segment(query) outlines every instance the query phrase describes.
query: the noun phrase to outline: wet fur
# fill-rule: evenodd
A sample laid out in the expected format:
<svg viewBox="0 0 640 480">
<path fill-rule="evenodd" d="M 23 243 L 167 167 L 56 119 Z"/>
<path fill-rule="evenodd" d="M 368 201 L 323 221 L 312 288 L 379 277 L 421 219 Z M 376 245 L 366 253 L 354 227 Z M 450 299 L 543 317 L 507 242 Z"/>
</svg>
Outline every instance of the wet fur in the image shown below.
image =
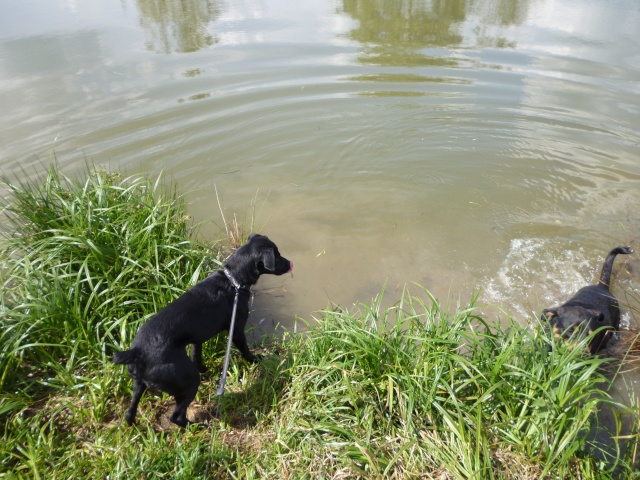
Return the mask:
<svg viewBox="0 0 640 480">
<path fill-rule="evenodd" d="M 200 373 L 206 371 L 202 358 L 202 343 L 230 327 L 231 318 L 236 289 L 224 271 L 215 271 L 160 311 L 139 329 L 129 350 L 113 354 L 113 361 L 118 364 L 126 364 L 134 383 L 132 400 L 124 418 L 129 425 L 134 423 L 138 405 L 142 395 L 146 389 L 166 392 L 175 398 L 176 406 L 169 420 L 184 428 L 187 424 L 187 408 L 195 397 L 200 383 Z M 242 287 L 239 294 L 233 337 L 233 342 L 247 361 L 253 362 L 257 359 L 249 350 L 244 330 L 249 311 L 250 286 L 256 283 L 261 274 L 281 275 L 292 270 L 292 263 L 280 255 L 277 246 L 264 235 L 251 235 L 247 243 L 234 252 L 225 263 L 225 267 Z M 191 359 L 186 352 L 186 347 L 191 344 Z"/>
<path fill-rule="evenodd" d="M 544 310 L 541 318 L 553 335 L 574 341 L 579 341 L 591 334 L 587 347 L 590 353 L 596 353 L 606 346 L 613 330 L 618 330 L 620 323 L 620 314 L 618 301 L 610 291 L 609 287 L 612 269 L 615 258 L 618 254 L 630 254 L 634 252 L 628 247 L 617 247 L 610 251 L 604 263 L 598 284 L 584 287 L 577 292 L 571 299 L 559 307 Z"/>
</svg>

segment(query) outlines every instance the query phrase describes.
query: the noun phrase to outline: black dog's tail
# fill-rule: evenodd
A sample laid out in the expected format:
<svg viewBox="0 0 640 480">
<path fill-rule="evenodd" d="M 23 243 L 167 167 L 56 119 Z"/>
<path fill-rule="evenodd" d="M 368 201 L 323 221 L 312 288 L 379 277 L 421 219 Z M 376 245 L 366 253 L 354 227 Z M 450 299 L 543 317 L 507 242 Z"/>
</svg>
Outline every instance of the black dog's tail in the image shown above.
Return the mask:
<svg viewBox="0 0 640 480">
<path fill-rule="evenodd" d="M 112 357 L 112 361 L 117 364 L 126 364 L 126 365 L 139 363 L 141 359 L 138 350 L 135 348 L 132 349 L 115 353 Z"/>
<path fill-rule="evenodd" d="M 618 247 L 611 250 L 606 259 L 604 263 L 599 281 L 608 288 L 609 288 L 610 281 L 612 269 L 615 258 L 618 254 L 631 254 L 634 252 L 629 247 L 623 246 L 622 247 Z"/>
</svg>

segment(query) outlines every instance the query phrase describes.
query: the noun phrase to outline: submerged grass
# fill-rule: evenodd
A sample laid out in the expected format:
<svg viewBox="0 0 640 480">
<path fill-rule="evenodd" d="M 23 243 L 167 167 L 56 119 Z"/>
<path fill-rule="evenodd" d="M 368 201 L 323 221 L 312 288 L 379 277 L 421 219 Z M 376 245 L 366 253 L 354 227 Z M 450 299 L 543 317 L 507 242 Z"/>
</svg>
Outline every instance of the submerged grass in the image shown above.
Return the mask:
<svg viewBox="0 0 640 480">
<path fill-rule="evenodd" d="M 85 181 L 70 180 L 53 167 L 42 182 L 16 184 L 4 179 L 11 195 L 5 200 L 1 264 L 2 278 L 0 376 L 0 478 L 292 478 L 583 479 L 632 478 L 633 431 L 628 455 L 617 451 L 614 437 L 605 456 L 595 456 L 587 434 L 597 426 L 598 411 L 607 408 L 636 415 L 637 411 L 615 403 L 607 393 L 606 360 L 560 346 L 549 352 L 547 340 L 514 323 L 508 328 L 496 328 L 480 316 L 474 305 L 447 313 L 422 286 L 391 308 L 381 309 L 381 297 L 351 312 L 336 308 L 322 312 L 304 335 L 287 335 L 264 346 L 267 356 L 258 366 L 234 359 L 220 419 L 212 419 L 224 341 L 210 341 L 206 351 L 212 374 L 204 378 L 193 410 L 209 421 L 209 428 L 164 429 L 162 419 L 171 406 L 167 396 L 144 396 L 138 426 L 126 427 L 121 420 L 129 399 L 131 383 L 124 370 L 108 362 L 112 351 L 127 348 L 140 323 L 218 266 L 220 251 L 198 240 L 180 195 L 145 177 L 125 177 L 102 170 L 88 170 Z"/>
</svg>

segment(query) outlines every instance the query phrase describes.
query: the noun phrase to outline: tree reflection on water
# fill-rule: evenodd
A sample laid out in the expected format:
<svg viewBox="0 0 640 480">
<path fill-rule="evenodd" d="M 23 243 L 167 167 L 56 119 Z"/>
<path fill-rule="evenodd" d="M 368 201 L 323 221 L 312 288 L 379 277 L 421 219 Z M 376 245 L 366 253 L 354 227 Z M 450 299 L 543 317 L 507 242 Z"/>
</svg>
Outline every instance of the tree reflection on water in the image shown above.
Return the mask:
<svg viewBox="0 0 640 480">
<path fill-rule="evenodd" d="M 208 30 L 208 25 L 220 16 L 222 9 L 218 0 L 183 0 L 179 2 L 174 2 L 162 0 L 136 0 L 140 14 L 141 24 L 147 35 L 146 48 L 153 51 L 166 54 L 176 52 L 182 53 L 193 52 L 217 43 L 217 39 Z"/>
<path fill-rule="evenodd" d="M 449 48 L 464 47 L 465 38 L 462 26 L 475 16 L 477 25 L 473 30 L 476 45 L 499 48 L 516 46 L 504 38 L 490 36 L 490 27 L 494 25 L 506 26 L 519 24 L 525 21 L 529 7 L 529 1 L 514 2 L 509 0 L 496 0 L 489 2 L 477 0 L 439 0 L 429 1 L 399 0 L 391 2 L 384 0 L 343 0 L 341 11 L 358 21 L 358 27 L 350 31 L 346 36 L 362 45 L 362 50 L 359 60 L 363 64 L 407 67 L 420 66 L 458 66 L 458 59 L 445 57 L 440 53 L 436 55 L 430 55 L 423 50 L 430 48 Z"/>
</svg>

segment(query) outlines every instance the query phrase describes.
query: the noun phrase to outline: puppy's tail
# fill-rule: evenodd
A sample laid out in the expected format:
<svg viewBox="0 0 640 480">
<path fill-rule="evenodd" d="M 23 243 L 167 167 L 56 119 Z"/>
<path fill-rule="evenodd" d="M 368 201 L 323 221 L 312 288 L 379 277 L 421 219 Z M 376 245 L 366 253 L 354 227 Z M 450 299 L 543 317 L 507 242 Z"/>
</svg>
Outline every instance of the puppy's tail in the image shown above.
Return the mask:
<svg viewBox="0 0 640 480">
<path fill-rule="evenodd" d="M 618 254 L 632 254 L 633 250 L 626 246 L 620 246 L 622 247 L 617 247 L 610 251 L 604 263 L 599 281 L 608 288 L 609 288 L 610 281 L 612 269 L 615 258 Z"/>
<path fill-rule="evenodd" d="M 132 349 L 115 353 L 112 357 L 112 361 L 117 364 L 125 364 L 127 365 L 132 364 L 139 363 L 141 359 L 138 350 L 135 348 Z"/>
</svg>

